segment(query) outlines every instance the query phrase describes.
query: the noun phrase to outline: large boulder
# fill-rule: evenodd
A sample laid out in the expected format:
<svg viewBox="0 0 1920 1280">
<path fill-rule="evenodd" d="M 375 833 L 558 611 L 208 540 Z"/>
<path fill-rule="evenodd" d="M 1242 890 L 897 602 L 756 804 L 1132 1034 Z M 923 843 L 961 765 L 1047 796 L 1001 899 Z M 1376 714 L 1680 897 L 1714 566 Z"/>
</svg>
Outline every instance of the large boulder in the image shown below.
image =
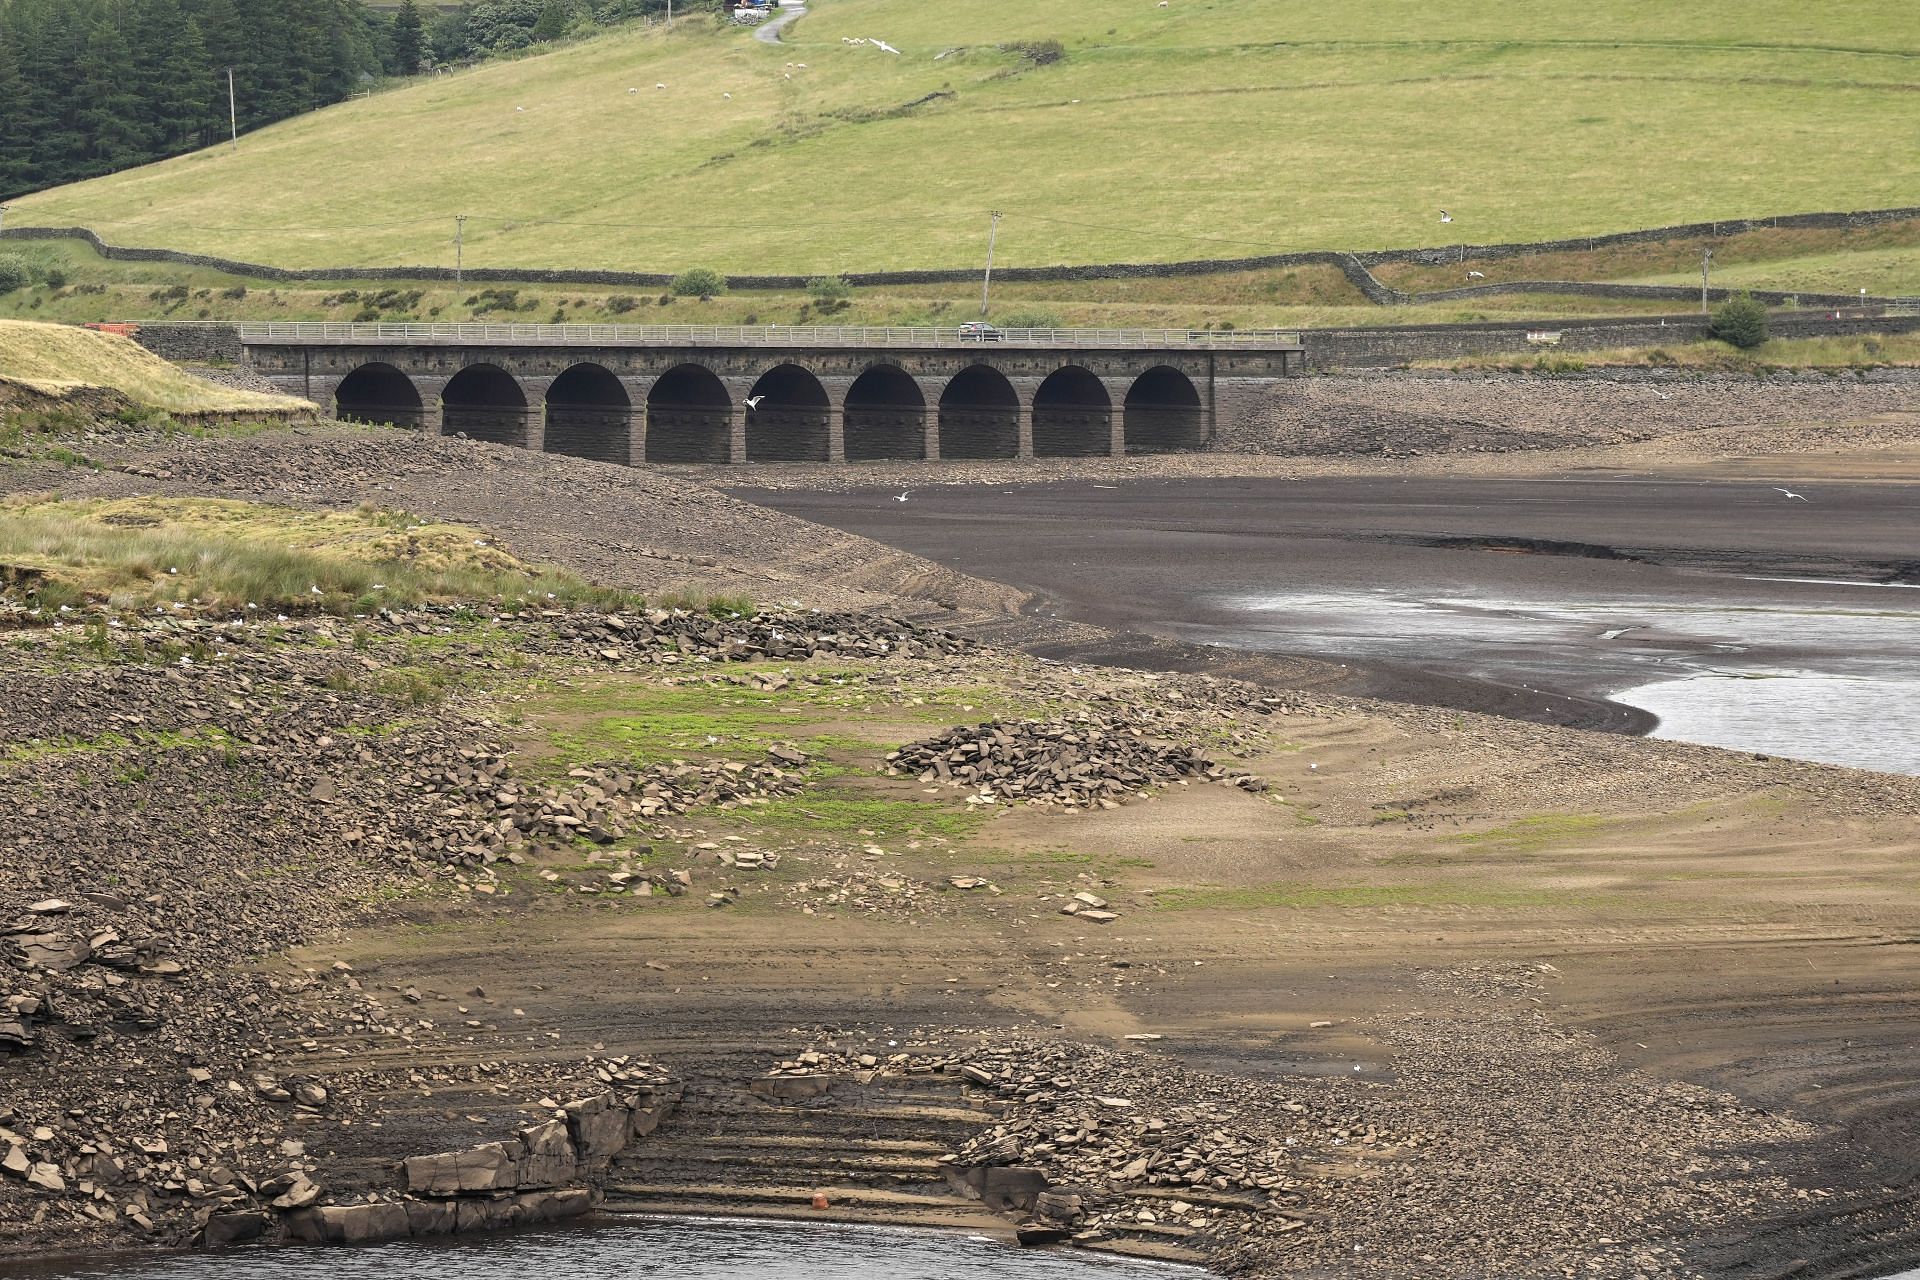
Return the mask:
<svg viewBox="0 0 1920 1280">
<path fill-rule="evenodd" d="M 410 1235 L 419 1238 L 453 1234 L 456 1228 L 457 1211 L 453 1202 L 409 1199 L 402 1202 L 406 1211 Z"/>
<path fill-rule="evenodd" d="M 441 1197 L 511 1191 L 519 1185 L 523 1167 L 524 1149 L 518 1140 L 506 1143 L 491 1143 L 463 1151 L 408 1157 L 403 1161 L 406 1190 L 418 1195 Z"/>
<path fill-rule="evenodd" d="M 527 1224 L 558 1221 L 587 1213 L 593 1206 L 593 1194 L 586 1188 L 568 1188 L 551 1191 L 529 1193 L 518 1198 L 517 1220 Z"/>
<path fill-rule="evenodd" d="M 630 1119 L 628 1111 L 610 1092 L 569 1103 L 565 1108 L 577 1158 L 581 1164 L 590 1166 L 611 1159 L 627 1146 Z"/>
<path fill-rule="evenodd" d="M 986 1206 L 998 1212 L 1033 1212 L 1037 1199 L 1050 1188 L 1042 1169 L 1020 1166 L 984 1166 L 962 1167 L 949 1165 L 944 1171 L 948 1182 L 960 1194 L 981 1200 Z"/>
<path fill-rule="evenodd" d="M 218 1248 L 257 1239 L 265 1234 L 271 1222 L 270 1214 L 258 1211 L 215 1213 L 208 1219 L 203 1232 L 202 1243 L 209 1248 Z"/>
<path fill-rule="evenodd" d="M 575 1149 L 569 1135 L 569 1126 L 565 1121 L 555 1120 L 543 1125 L 521 1129 L 519 1136 L 525 1151 L 522 1173 L 518 1185 L 524 1188 L 545 1188 L 561 1186 L 574 1179 L 577 1165 Z"/>
<path fill-rule="evenodd" d="M 404 1202 L 381 1202 L 370 1204 L 325 1206 L 311 1212 L 317 1215 L 320 1240 L 327 1243 L 352 1244 L 407 1237 L 411 1234 L 408 1211 Z"/>
</svg>

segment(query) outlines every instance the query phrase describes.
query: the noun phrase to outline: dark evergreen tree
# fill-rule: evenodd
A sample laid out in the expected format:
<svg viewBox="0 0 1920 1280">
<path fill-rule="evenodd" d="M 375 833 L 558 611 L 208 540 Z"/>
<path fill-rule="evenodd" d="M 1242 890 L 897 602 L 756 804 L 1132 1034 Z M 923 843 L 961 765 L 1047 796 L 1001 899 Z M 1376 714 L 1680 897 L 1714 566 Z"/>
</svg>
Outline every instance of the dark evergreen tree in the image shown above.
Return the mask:
<svg viewBox="0 0 1920 1280">
<path fill-rule="evenodd" d="M 393 22 L 392 30 L 393 68 L 400 75 L 412 75 L 420 72 L 425 51 L 425 36 L 423 22 L 415 0 L 403 0 Z"/>
<path fill-rule="evenodd" d="M 549 42 L 565 35 L 568 24 L 568 12 L 560 0 L 548 0 L 531 31 L 531 38 L 536 42 Z"/>
<path fill-rule="evenodd" d="M 151 156 L 149 132 L 145 124 L 146 110 L 136 87 L 135 63 L 131 47 L 116 25 L 113 14 L 105 14 L 92 26 L 78 64 L 80 78 L 75 88 L 74 120 L 87 139 L 81 158 L 84 170 L 90 173 L 110 172 L 136 164 Z"/>
<path fill-rule="evenodd" d="M 406 0 L 393 18 L 383 17 L 360 0 L 0 0 L 0 199 L 133 166 L 221 140 L 228 135 L 228 71 L 233 74 L 238 121 L 242 131 L 346 99 L 376 74 L 416 74 L 431 58 L 445 62 L 466 60 L 565 35 L 577 21 L 608 22 L 659 10 L 665 0 L 483 0 L 443 15 Z"/>
<path fill-rule="evenodd" d="M 0 197 L 30 189 L 32 185 L 32 140 L 24 113 L 29 101 L 28 85 L 21 75 L 10 32 L 4 27 L 0 27 Z"/>
</svg>

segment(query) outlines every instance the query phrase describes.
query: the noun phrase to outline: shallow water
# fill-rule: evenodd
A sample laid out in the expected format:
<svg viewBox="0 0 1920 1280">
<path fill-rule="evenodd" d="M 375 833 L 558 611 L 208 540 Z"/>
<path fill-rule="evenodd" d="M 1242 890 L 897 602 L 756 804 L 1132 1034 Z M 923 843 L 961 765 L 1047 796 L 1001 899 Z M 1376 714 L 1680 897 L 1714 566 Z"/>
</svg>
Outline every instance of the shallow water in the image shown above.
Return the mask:
<svg viewBox="0 0 1920 1280">
<path fill-rule="evenodd" d="M 38 1280 L 331 1280 L 342 1275 L 393 1280 L 775 1280 L 1201 1280 L 1207 1274 L 1193 1268 L 1110 1259 L 1076 1251 L 1028 1250 L 977 1235 L 911 1229 L 714 1219 L 620 1219 L 599 1226 L 475 1237 L 454 1243 L 400 1242 L 356 1248 L 286 1248 L 239 1250 L 218 1254 L 186 1254 L 0 1274 L 33 1276 Z"/>
<path fill-rule="evenodd" d="M 1651 711 L 1661 718 L 1653 736 L 1896 773 L 1920 774 L 1920 718 L 1913 710 L 1920 701 L 1920 678 L 1856 677 L 1789 670 L 1785 671 L 1704 671 L 1680 680 L 1664 681 L 1618 691 L 1614 699 Z"/>
<path fill-rule="evenodd" d="M 1824 584 L 1846 592 L 1847 605 L 1698 604 L 1682 600 L 1606 597 L 1569 602 L 1520 599 L 1459 590 L 1414 595 L 1385 591 L 1304 590 L 1210 596 L 1201 605 L 1214 622 L 1172 628 L 1186 639 L 1235 646 L 1389 661 L 1435 671 L 1467 674 L 1536 689 L 1575 689 L 1648 710 L 1661 718 L 1652 736 L 1892 772 L 1920 774 L 1920 616 L 1911 591 L 1850 584 Z"/>
</svg>

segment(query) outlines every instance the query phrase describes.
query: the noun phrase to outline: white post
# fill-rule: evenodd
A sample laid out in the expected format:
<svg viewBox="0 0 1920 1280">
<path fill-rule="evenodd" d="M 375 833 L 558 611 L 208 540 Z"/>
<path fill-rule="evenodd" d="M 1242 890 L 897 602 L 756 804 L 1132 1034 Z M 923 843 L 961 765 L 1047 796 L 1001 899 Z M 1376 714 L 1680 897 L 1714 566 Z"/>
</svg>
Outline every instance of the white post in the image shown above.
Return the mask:
<svg viewBox="0 0 1920 1280">
<path fill-rule="evenodd" d="M 229 82 L 230 125 L 231 135 L 231 150 L 237 154 L 237 108 L 233 68 L 229 67 L 227 71 Z"/>
<path fill-rule="evenodd" d="M 456 283 L 463 283 L 463 256 L 464 224 L 467 219 L 468 215 L 456 215 Z"/>
<path fill-rule="evenodd" d="M 983 277 L 983 288 L 980 314 L 984 318 L 988 313 L 988 299 L 998 220 L 1002 217 L 1000 211 L 995 210 L 990 212 L 990 232 L 985 271 Z"/>
<path fill-rule="evenodd" d="M 1709 275 L 1710 265 L 1713 254 L 1712 248 L 1708 247 L 1703 251 L 1702 266 L 1702 288 L 1701 301 L 1703 314 L 1708 314 L 1709 310 L 1708 294 L 1709 290 Z"/>
</svg>

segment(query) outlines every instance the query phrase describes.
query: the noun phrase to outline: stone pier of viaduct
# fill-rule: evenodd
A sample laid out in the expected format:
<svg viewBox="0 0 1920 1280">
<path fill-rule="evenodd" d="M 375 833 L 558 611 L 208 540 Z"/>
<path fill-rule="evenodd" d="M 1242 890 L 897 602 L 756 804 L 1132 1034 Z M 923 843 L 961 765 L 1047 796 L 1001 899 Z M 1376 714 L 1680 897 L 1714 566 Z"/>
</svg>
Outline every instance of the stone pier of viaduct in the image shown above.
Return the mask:
<svg viewBox="0 0 1920 1280">
<path fill-rule="evenodd" d="M 954 329 L 676 329 L 617 326 L 272 324 L 241 326 L 241 341 L 254 368 L 277 386 L 348 419 L 391 424 L 623 464 L 1107 456 L 1199 449 L 1254 408 L 1273 380 L 1301 373 L 1305 356 L 1293 335 L 1166 331 L 1009 330 L 981 336 Z"/>
</svg>

